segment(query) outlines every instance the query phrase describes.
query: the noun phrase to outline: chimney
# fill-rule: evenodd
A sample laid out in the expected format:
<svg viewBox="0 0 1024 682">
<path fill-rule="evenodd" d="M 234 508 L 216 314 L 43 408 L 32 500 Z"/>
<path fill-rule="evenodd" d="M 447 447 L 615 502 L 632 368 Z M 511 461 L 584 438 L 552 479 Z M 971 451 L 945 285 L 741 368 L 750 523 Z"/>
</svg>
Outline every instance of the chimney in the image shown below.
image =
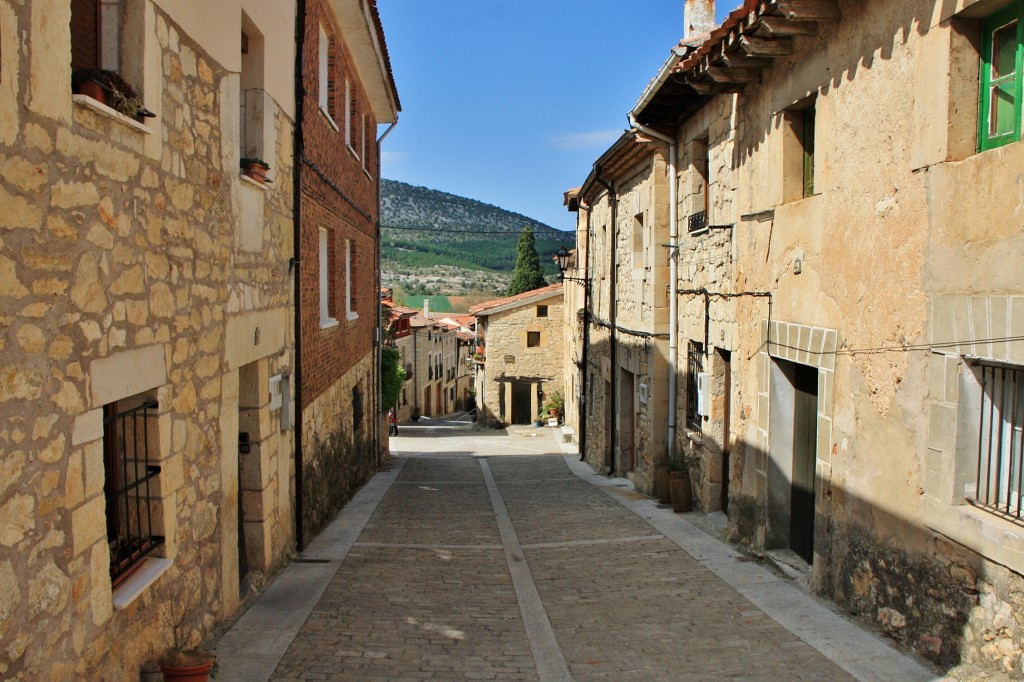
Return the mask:
<svg viewBox="0 0 1024 682">
<path fill-rule="evenodd" d="M 423 305 L 424 317 L 429 319 L 430 316 L 429 297 L 425 297 L 423 301 Z"/>
<path fill-rule="evenodd" d="M 684 13 L 684 41 L 694 36 L 708 33 L 717 26 L 715 15 L 715 0 L 685 0 Z"/>
</svg>

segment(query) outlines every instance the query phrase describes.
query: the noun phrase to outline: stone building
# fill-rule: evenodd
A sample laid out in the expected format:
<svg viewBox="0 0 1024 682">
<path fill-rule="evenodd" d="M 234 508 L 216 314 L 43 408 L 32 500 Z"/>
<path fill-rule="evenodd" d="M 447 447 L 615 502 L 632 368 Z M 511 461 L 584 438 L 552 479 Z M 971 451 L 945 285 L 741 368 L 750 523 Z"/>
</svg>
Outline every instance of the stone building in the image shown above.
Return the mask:
<svg viewBox="0 0 1024 682">
<path fill-rule="evenodd" d="M 439 319 L 434 319 L 428 309 L 417 313 L 410 321 L 410 332 L 395 340 L 406 369 L 406 384 L 400 397 L 398 415 L 400 421 L 416 420 L 420 417 L 433 417 L 452 413 L 456 408 L 456 359 L 459 346 L 456 329 Z"/>
<path fill-rule="evenodd" d="M 545 399 L 555 393 L 564 391 L 562 372 L 563 328 L 562 284 L 555 284 L 514 296 L 483 303 L 471 307 L 469 313 L 477 317 L 477 338 L 484 357 L 476 362 L 475 383 L 478 421 L 482 424 L 528 424 L 535 420 Z"/>
<path fill-rule="evenodd" d="M 676 309 L 672 357 L 677 397 L 667 433 L 669 456 L 696 455 L 700 477 L 697 499 L 704 510 L 725 509 L 733 542 L 805 572 L 812 587 L 945 669 L 1017 676 L 1024 674 L 1020 489 L 1024 393 L 1024 285 L 1018 263 L 1024 244 L 1016 168 L 1022 168 L 1020 67 L 1024 58 L 1024 2 L 976 0 L 749 1 L 717 28 L 696 31 L 676 47 L 630 113 L 634 137 L 660 146 L 669 170 L 669 239 L 677 273 L 669 282 Z M 579 192 L 580 229 L 592 251 L 587 264 L 610 258 L 602 229 L 600 192 Z M 593 433 L 585 455 L 596 467 L 603 463 L 603 445 Z M 611 359 L 598 340 L 589 347 L 591 369 Z M 621 140 L 602 160 L 613 160 L 626 142 Z M 599 318 L 601 297 L 596 294 L 592 314 Z M 594 171 L 611 183 L 600 160 Z"/>
<path fill-rule="evenodd" d="M 0 511 L 0 677 L 7 679 L 130 679 L 173 644 L 193 645 L 236 611 L 247 587 L 282 564 L 294 543 L 292 389 L 296 360 L 292 346 L 293 168 L 295 3 L 236 0 L 200 5 L 169 0 L 62 1 L 0 2 L 0 204 L 3 214 L 0 241 Z M 117 72 L 116 91 L 72 94 L 72 68 Z M 259 155 L 269 163 L 272 185 L 242 176 L 239 158 Z"/>
<path fill-rule="evenodd" d="M 378 388 L 380 311 L 379 251 L 378 224 L 380 196 L 378 124 L 396 124 L 400 107 L 376 3 L 365 0 L 311 0 L 306 3 L 303 62 L 305 97 L 302 106 L 298 264 L 299 281 L 297 337 L 301 371 L 297 420 L 302 436 L 299 457 L 298 499 L 303 520 L 299 546 L 324 526 L 381 464 L 383 423 Z"/>
</svg>

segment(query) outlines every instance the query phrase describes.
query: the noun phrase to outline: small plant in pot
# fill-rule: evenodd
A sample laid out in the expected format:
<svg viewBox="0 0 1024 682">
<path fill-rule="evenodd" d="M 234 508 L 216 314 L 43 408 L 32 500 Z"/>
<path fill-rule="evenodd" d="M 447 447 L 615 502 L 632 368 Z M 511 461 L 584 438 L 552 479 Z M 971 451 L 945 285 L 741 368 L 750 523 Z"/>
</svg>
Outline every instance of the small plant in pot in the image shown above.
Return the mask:
<svg viewBox="0 0 1024 682">
<path fill-rule="evenodd" d="M 119 113 L 140 122 L 149 117 L 155 117 L 154 113 L 146 108 L 142 100 L 131 85 L 117 72 L 103 69 L 80 69 L 73 72 L 72 77 L 72 87 L 74 92 L 85 95 L 112 108 Z"/>
<path fill-rule="evenodd" d="M 262 184 L 272 182 L 266 175 L 270 168 L 270 165 L 258 157 L 243 157 L 240 161 L 240 166 L 244 175 Z"/>
<path fill-rule="evenodd" d="M 188 646 L 189 642 L 188 627 L 185 621 L 188 611 L 186 603 L 171 600 L 166 605 L 163 615 L 170 625 L 173 636 L 174 644 L 158 661 L 165 680 L 175 680 L 179 682 L 203 682 L 208 679 L 216 658 L 212 653 L 193 647 Z"/>
</svg>

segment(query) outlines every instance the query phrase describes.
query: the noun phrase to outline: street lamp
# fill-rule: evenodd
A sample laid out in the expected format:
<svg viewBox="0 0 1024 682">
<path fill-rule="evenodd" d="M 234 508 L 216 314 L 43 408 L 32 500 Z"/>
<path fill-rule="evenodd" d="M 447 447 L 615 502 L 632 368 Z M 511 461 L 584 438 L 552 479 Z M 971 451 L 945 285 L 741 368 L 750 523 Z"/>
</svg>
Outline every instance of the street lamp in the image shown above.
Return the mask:
<svg viewBox="0 0 1024 682">
<path fill-rule="evenodd" d="M 580 452 L 580 461 L 585 461 L 586 449 L 586 407 L 589 341 L 591 280 L 586 277 L 574 277 L 565 275 L 572 255 L 563 244 L 553 258 L 559 270 L 559 282 L 570 281 L 579 283 L 584 286 L 583 328 L 583 343 L 580 366 L 580 383 L 581 389 L 579 398 L 577 402 Z"/>
</svg>

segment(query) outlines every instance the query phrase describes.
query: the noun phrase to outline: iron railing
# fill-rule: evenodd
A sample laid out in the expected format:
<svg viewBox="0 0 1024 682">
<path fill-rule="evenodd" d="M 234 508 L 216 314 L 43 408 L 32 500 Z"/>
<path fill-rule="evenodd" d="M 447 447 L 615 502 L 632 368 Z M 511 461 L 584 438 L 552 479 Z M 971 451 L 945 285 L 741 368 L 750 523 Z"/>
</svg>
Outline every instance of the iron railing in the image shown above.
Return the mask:
<svg viewBox="0 0 1024 682">
<path fill-rule="evenodd" d="M 1017 519 L 1022 519 L 1022 489 L 1024 485 L 1024 467 L 1021 462 L 1024 449 L 1024 370 L 985 364 L 981 366 L 981 392 L 978 465 L 976 493 L 972 502 Z"/>
<path fill-rule="evenodd" d="M 163 543 L 163 537 L 153 534 L 151 482 L 160 474 L 160 467 L 151 461 L 149 449 L 151 442 L 155 442 L 156 432 L 148 426 L 159 403 L 151 400 L 131 409 L 119 412 L 114 408 L 108 409 L 104 419 L 105 496 L 106 500 L 107 534 L 110 553 L 110 575 L 115 587 L 125 580 L 140 564 L 143 558 Z"/>
<path fill-rule="evenodd" d="M 690 341 L 688 346 L 686 380 L 686 427 L 699 433 L 702 429 L 701 418 L 697 411 L 697 375 L 703 371 L 703 345 L 697 342 Z"/>
</svg>

